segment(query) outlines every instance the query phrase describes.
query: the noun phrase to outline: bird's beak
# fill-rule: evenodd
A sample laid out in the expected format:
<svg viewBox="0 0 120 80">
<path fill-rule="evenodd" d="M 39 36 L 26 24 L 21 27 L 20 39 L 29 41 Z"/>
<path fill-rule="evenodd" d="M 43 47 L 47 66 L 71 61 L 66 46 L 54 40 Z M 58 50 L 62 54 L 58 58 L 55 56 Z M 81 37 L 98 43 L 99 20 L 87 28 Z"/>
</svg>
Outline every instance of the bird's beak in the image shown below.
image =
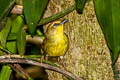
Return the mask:
<svg viewBox="0 0 120 80">
<path fill-rule="evenodd" d="M 67 21 L 67 19 L 65 19 L 61 21 L 60 24 L 60 25 L 66 23 Z"/>
</svg>

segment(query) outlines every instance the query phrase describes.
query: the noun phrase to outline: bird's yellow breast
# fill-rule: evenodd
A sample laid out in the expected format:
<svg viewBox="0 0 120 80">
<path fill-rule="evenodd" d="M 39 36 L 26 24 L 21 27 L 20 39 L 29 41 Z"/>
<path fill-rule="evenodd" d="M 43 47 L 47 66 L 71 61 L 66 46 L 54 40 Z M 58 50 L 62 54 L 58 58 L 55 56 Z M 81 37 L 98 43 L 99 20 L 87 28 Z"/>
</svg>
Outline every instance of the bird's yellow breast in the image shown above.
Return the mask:
<svg viewBox="0 0 120 80">
<path fill-rule="evenodd" d="M 57 39 L 56 39 L 50 40 L 46 39 L 44 42 L 44 51 L 50 56 L 63 56 L 66 52 L 68 48 L 68 39 L 66 35 L 64 35 L 61 37 L 58 36 L 58 39 L 57 37 L 57 34 L 56 37 Z"/>
</svg>

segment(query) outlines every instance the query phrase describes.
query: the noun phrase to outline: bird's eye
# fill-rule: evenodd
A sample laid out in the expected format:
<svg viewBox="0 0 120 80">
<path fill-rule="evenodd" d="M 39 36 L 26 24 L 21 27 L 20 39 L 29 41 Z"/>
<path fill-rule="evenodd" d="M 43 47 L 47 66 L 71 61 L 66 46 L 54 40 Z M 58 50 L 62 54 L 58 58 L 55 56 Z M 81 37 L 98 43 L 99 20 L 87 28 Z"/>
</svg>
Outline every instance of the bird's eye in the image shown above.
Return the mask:
<svg viewBox="0 0 120 80">
<path fill-rule="evenodd" d="M 56 23 L 52 26 L 56 26 L 60 25 L 60 23 Z"/>
</svg>

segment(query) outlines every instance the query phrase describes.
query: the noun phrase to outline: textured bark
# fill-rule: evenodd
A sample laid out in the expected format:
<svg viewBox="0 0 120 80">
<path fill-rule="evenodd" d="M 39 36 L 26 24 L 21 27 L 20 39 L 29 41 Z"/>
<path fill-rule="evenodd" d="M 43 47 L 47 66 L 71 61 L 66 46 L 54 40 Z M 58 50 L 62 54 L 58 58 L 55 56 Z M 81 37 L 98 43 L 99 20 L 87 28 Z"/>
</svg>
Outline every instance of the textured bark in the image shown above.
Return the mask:
<svg viewBox="0 0 120 80">
<path fill-rule="evenodd" d="M 96 18 L 94 10 L 93 2 L 92 1 L 88 1 L 84 9 L 83 14 L 79 15 L 75 10 L 63 18 L 65 18 L 69 21 L 65 24 L 64 28 L 66 29 L 64 29 L 69 38 L 69 49 L 62 61 L 63 61 L 62 66 L 67 70 L 80 77 L 84 77 L 87 80 L 113 80 L 113 72 L 111 66 L 110 54 L 105 41 L 103 34 L 99 25 Z M 63 10 L 73 4 L 74 4 L 74 0 L 50 0 L 49 3 L 49 7 L 48 5 L 47 10 L 45 13 L 45 17 L 52 15 L 53 13 L 57 13 Z M 49 80 L 65 80 L 65 79 L 62 75 L 52 71 L 47 71 L 49 78 Z M 59 65 L 62 62 L 58 62 Z"/>
</svg>

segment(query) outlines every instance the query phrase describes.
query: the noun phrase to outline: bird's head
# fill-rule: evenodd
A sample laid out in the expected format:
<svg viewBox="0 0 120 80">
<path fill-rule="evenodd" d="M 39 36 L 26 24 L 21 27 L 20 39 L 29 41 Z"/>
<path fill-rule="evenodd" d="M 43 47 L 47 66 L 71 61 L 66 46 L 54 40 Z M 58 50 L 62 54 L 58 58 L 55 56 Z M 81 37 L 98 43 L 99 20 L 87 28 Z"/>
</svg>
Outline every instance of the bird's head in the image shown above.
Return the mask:
<svg viewBox="0 0 120 80">
<path fill-rule="evenodd" d="M 68 20 L 65 19 L 61 21 L 55 21 L 49 25 L 45 34 L 46 34 L 46 37 L 50 37 L 59 36 L 64 34 L 63 28 L 63 24 Z"/>
</svg>

